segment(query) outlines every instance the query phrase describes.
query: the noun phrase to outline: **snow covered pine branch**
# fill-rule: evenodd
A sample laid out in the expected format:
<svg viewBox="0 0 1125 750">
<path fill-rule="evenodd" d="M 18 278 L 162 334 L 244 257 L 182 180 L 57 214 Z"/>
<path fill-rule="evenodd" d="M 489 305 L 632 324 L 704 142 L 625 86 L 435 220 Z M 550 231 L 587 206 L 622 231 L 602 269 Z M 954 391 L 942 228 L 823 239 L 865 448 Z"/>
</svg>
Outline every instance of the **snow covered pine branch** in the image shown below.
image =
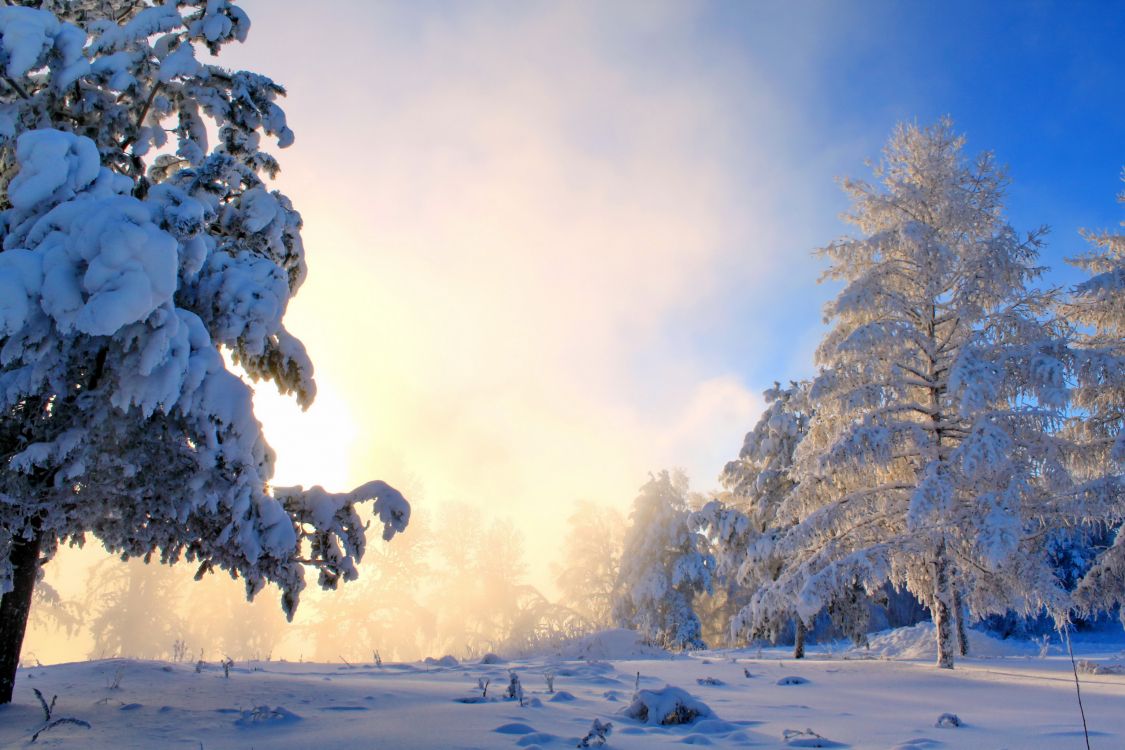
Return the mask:
<svg viewBox="0 0 1125 750">
<path fill-rule="evenodd" d="M 355 578 L 366 535 L 355 505 L 371 499 L 387 540 L 406 526 L 411 508 L 399 492 L 382 482 L 371 482 L 350 493 L 270 487 L 274 457 L 253 414 L 250 388 L 226 368 L 221 349 L 255 380 L 266 379 L 307 407 L 315 395 L 311 364 L 301 343 L 284 329 L 281 317 L 306 275 L 300 217 L 286 197 L 263 184 L 279 170 L 275 158 L 261 149 L 263 135 L 285 148 L 294 139 L 276 99 L 285 91 L 264 75 L 223 69 L 197 57 L 245 38 L 250 21 L 230 0 L 181 0 L 159 4 L 129 0 L 44 0 L 0 7 L 0 487 L 0 703 L 9 702 L 38 566 L 63 542 L 82 543 L 89 532 L 120 556 L 192 562 L 201 575 L 217 567 L 243 579 L 251 598 L 269 581 L 280 586 L 284 611 L 292 615 L 305 584 L 305 567 L 317 569 L 321 587 Z"/>
</svg>

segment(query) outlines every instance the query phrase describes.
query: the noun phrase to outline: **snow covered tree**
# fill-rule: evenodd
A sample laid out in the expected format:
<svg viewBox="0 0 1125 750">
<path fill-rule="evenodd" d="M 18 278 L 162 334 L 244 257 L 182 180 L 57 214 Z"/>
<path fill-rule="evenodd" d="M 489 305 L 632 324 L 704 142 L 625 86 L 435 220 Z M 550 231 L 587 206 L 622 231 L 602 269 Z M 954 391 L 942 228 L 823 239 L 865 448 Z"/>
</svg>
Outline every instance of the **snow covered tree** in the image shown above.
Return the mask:
<svg viewBox="0 0 1125 750">
<path fill-rule="evenodd" d="M 764 582 L 775 579 L 783 562 L 773 557 L 773 542 L 783 526 L 792 523 L 778 519 L 777 512 L 783 500 L 796 484 L 791 473 L 794 450 L 808 427 L 807 398 L 809 383 L 801 382 L 782 388 L 778 383 L 764 393 L 767 406 L 754 428 L 746 434 L 738 459 L 727 463 L 720 477 L 726 492 L 693 514 L 690 522 L 708 541 L 710 550 L 715 559 L 715 576 L 718 584 L 727 588 L 729 601 L 735 606 L 729 625 L 733 637 L 777 637 L 782 629 L 795 620 L 795 658 L 803 656 L 805 630 L 803 621 L 779 610 L 775 621 L 758 623 L 751 629 L 740 615 L 749 595 Z"/>
<path fill-rule="evenodd" d="M 600 507 L 588 501 L 580 501 L 574 513 L 568 519 L 568 529 L 563 545 L 564 561 L 554 567 L 560 594 L 560 602 L 585 618 L 591 628 L 597 630 L 610 627 L 612 623 L 612 593 L 618 576 L 625 524 L 621 514 L 612 508 Z"/>
<path fill-rule="evenodd" d="M 174 641 L 184 637 L 187 623 L 180 605 L 183 596 L 175 569 L 145 565 L 139 559 L 124 563 L 106 557 L 88 571 L 84 597 L 86 610 L 89 614 L 86 623 L 93 642 L 88 654 L 89 659 L 101 659 L 121 657 L 148 659 L 171 658 Z"/>
<path fill-rule="evenodd" d="M 908 589 L 928 607 L 936 623 L 939 667 L 954 666 L 954 621 L 966 606 L 974 616 L 1010 610 L 1065 616 L 1069 598 L 1049 565 L 1042 529 L 1060 520 L 1060 494 L 1069 482 L 1057 434 L 1066 398 L 1066 343 L 1049 315 L 1053 295 L 1030 287 L 1042 269 L 1035 264 L 1044 229 L 1019 237 L 1003 218 L 1004 175 L 989 152 L 969 161 L 963 154 L 964 141 L 947 118 L 928 128 L 898 126 L 875 173 L 882 185 L 847 179 L 843 185 L 854 201 L 848 217 L 862 236 L 838 241 L 820 251 L 832 264 L 824 276 L 845 286 L 825 312 L 833 326 L 816 353 L 821 370 L 809 394 L 816 414 L 796 452 L 798 487 L 786 497 L 778 515 L 799 520 L 776 544 L 785 570 L 756 594 L 746 614 L 751 625 L 765 622 L 795 605 L 801 617 L 809 617 L 844 592 L 860 586 L 872 596 L 887 582 Z"/>
<path fill-rule="evenodd" d="M 627 532 L 613 597 L 613 616 L 620 626 L 635 629 L 654 642 L 673 650 L 703 648 L 700 620 L 691 606 L 696 593 L 711 591 L 714 560 L 702 550 L 704 541 L 689 526 L 690 511 L 687 499 L 687 481 L 682 475 L 672 476 L 665 470 L 644 485 L 634 503 L 630 526 Z"/>
<path fill-rule="evenodd" d="M 269 486 L 274 459 L 252 411 L 251 390 L 227 368 L 222 351 L 254 379 L 268 380 L 306 406 L 315 395 L 310 362 L 301 343 L 284 329 L 281 316 L 306 275 L 299 216 L 285 196 L 264 185 L 279 165 L 263 148 L 263 136 L 286 148 L 294 139 L 276 99 L 285 91 L 264 75 L 224 69 L 197 56 L 245 38 L 250 21 L 230 0 L 43 0 L 0 6 L 0 503 L 0 703 L 9 702 L 38 567 L 64 541 L 81 544 L 90 532 L 114 553 L 171 563 L 184 558 L 197 566 L 199 576 L 218 567 L 244 579 L 248 597 L 272 581 L 279 585 L 287 614 L 296 607 L 307 567 L 317 570 L 324 588 L 355 577 L 366 539 L 356 503 L 372 498 L 387 539 L 406 526 L 410 507 L 396 490 L 379 481 L 347 494 Z"/>
<path fill-rule="evenodd" d="M 1125 362 L 1125 234 L 1085 233 L 1093 248 L 1090 253 L 1069 261 L 1090 273 L 1090 278 L 1076 286 L 1061 312 L 1081 330 L 1076 347 L 1077 383 L 1072 401 L 1080 415 L 1068 424 L 1077 445 L 1070 463 L 1078 481 L 1076 501 L 1086 507 L 1088 514 L 1103 517 L 1106 523 L 1118 528 L 1115 542 L 1099 558 L 1077 587 L 1076 600 L 1086 610 L 1107 609 L 1125 604 L 1125 534 L 1121 530 L 1125 515 Z M 1118 199 L 1125 204 L 1125 192 Z"/>
</svg>

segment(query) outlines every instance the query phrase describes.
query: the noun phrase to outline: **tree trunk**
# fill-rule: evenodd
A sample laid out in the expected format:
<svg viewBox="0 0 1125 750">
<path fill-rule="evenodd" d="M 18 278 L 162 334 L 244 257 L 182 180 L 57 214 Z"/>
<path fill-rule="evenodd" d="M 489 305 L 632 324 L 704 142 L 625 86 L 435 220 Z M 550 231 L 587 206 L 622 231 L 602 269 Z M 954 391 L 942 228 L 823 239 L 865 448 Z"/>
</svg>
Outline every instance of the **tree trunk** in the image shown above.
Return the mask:
<svg viewBox="0 0 1125 750">
<path fill-rule="evenodd" d="M 795 628 L 794 659 L 800 659 L 805 657 L 805 642 L 807 633 L 805 625 L 801 619 L 798 617 L 795 621 Z"/>
<path fill-rule="evenodd" d="M 953 609 L 956 627 L 956 632 L 958 651 L 961 657 L 968 656 L 969 646 L 966 630 L 965 621 L 965 612 L 959 588 L 954 587 L 953 594 Z"/>
<path fill-rule="evenodd" d="M 936 632 L 938 656 L 936 665 L 940 668 L 952 669 L 954 665 L 954 638 L 952 624 L 952 609 L 949 599 L 948 572 L 948 564 L 944 554 L 944 545 L 941 545 L 933 565 L 933 577 L 934 589 L 932 611 Z"/>
<path fill-rule="evenodd" d="M 13 589 L 0 598 L 0 704 L 11 703 L 14 685 L 38 570 L 41 537 L 37 536 L 30 541 L 18 537 L 12 540 L 9 559 L 13 570 L 12 577 Z"/>
</svg>

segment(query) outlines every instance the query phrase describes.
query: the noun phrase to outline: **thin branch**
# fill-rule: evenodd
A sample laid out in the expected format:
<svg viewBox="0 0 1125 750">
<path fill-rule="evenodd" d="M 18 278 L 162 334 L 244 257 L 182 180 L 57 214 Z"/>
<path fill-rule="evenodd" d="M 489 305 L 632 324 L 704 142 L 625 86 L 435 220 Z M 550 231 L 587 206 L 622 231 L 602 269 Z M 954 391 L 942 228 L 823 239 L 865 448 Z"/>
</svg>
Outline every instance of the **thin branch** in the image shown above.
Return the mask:
<svg viewBox="0 0 1125 750">
<path fill-rule="evenodd" d="M 19 96 L 25 100 L 30 100 L 31 98 L 29 94 L 13 79 L 9 75 L 4 75 L 3 79 L 8 85 L 14 89 Z"/>
<path fill-rule="evenodd" d="M 153 87 L 137 120 L 135 127 L 134 133 L 121 144 L 122 152 L 134 144 L 139 136 L 144 121 L 153 103 L 155 98 L 161 87 L 162 83 L 158 81 Z"/>
</svg>

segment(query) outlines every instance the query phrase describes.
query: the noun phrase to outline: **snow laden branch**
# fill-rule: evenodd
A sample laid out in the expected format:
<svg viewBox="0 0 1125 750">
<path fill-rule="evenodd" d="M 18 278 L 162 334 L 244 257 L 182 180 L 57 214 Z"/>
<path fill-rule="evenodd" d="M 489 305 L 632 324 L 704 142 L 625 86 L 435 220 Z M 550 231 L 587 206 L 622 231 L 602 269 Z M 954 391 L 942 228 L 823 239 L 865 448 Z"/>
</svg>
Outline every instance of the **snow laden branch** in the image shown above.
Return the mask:
<svg viewBox="0 0 1125 750">
<path fill-rule="evenodd" d="M 306 490 L 300 486 L 274 488 L 274 495 L 295 522 L 302 542 L 307 544 L 311 556 L 300 561 L 319 570 L 319 584 L 325 588 L 336 588 L 339 579 L 353 580 L 359 575 L 354 565 L 364 555 L 367 524 L 363 523 L 355 507 L 357 503 L 372 501 L 374 514 L 383 526 L 382 537 L 387 542 L 406 528 L 410 515 L 410 506 L 398 491 L 384 482 L 377 480 L 365 484 L 347 493 L 329 493 L 318 485 Z"/>
<path fill-rule="evenodd" d="M 275 458 L 253 413 L 251 388 L 228 366 L 223 352 L 252 380 L 267 380 L 306 407 L 316 395 L 312 364 L 301 342 L 285 329 L 283 315 L 306 277 L 301 218 L 286 196 L 265 184 L 280 168 L 265 142 L 286 149 L 294 140 L 279 103 L 283 87 L 255 72 L 226 70 L 199 57 L 246 38 L 250 19 L 230 0 L 47 0 L 34 6 L 0 6 L 0 411 L 0 681 L 0 702 L 7 702 L 38 567 L 64 541 L 82 544 L 89 533 L 120 556 L 192 562 L 202 574 L 218 568 L 243 579 L 249 597 L 271 582 L 281 587 L 283 607 L 291 616 L 304 585 L 305 567 L 315 568 L 325 588 L 352 578 L 364 551 L 364 528 L 356 507 L 370 500 L 388 539 L 407 525 L 410 507 L 397 491 L 377 481 L 346 494 L 270 486 Z"/>
</svg>

